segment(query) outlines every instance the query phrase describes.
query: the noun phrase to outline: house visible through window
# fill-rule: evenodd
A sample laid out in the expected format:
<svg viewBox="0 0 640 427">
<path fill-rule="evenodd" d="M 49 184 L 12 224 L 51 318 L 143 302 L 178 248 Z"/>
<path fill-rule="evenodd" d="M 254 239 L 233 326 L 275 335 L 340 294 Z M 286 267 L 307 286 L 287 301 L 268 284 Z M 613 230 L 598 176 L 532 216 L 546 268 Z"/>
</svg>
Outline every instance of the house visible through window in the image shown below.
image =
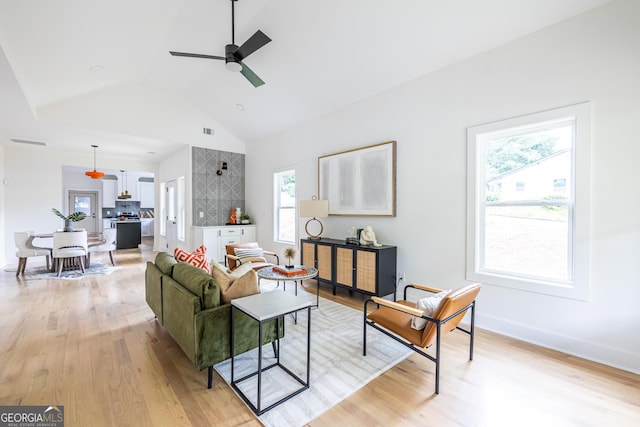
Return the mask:
<svg viewBox="0 0 640 427">
<path fill-rule="evenodd" d="M 589 206 L 588 201 L 589 171 L 589 104 L 578 105 L 475 127 L 468 129 L 469 159 L 468 265 L 467 276 L 473 280 L 557 295 L 586 299 L 588 295 L 588 227 Z"/>
<path fill-rule="evenodd" d="M 279 242 L 295 244 L 296 240 L 296 209 L 295 170 L 287 170 L 274 173 L 274 240 Z"/>
</svg>

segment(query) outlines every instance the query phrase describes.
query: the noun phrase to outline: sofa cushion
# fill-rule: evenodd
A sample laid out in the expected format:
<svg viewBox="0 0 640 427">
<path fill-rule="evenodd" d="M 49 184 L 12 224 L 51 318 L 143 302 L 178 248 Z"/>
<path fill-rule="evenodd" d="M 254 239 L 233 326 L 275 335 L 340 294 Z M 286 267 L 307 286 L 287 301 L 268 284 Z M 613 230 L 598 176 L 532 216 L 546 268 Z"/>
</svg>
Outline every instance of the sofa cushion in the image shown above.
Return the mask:
<svg viewBox="0 0 640 427">
<path fill-rule="evenodd" d="M 155 264 L 158 269 L 164 274 L 168 275 L 172 275 L 173 268 L 177 263 L 176 259 L 173 256 L 166 252 L 159 252 L 156 256 L 155 260 Z"/>
<path fill-rule="evenodd" d="M 260 292 L 257 275 L 253 269 L 251 263 L 243 264 L 232 272 L 230 274 L 225 267 L 213 260 L 212 263 L 212 275 L 216 280 L 220 288 L 221 298 L 222 304 L 227 304 L 233 299 L 256 294 Z"/>
<path fill-rule="evenodd" d="M 200 298 L 202 308 L 207 309 L 220 305 L 220 289 L 215 279 L 204 270 L 187 263 L 180 262 L 173 267 L 173 279 L 179 283 L 185 288 Z"/>
<path fill-rule="evenodd" d="M 182 249 L 178 248 L 174 248 L 174 255 L 177 261 L 181 262 L 185 262 L 195 266 L 202 269 L 207 272 L 210 272 L 209 264 L 207 259 L 206 252 L 206 248 L 203 244 L 192 253 L 187 252 Z"/>
</svg>

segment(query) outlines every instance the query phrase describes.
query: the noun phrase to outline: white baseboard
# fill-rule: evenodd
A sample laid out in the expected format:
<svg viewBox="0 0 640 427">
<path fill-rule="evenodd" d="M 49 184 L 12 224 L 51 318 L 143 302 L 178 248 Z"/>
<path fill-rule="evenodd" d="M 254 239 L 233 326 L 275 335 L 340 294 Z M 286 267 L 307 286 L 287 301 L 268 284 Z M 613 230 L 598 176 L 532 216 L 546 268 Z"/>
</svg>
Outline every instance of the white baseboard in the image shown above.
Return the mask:
<svg viewBox="0 0 640 427">
<path fill-rule="evenodd" d="M 476 326 L 496 333 L 555 350 L 588 360 L 606 365 L 636 374 L 640 374 L 640 354 L 618 349 L 596 342 L 586 341 L 517 323 L 506 319 L 488 315 L 483 315 L 476 313 Z"/>
</svg>

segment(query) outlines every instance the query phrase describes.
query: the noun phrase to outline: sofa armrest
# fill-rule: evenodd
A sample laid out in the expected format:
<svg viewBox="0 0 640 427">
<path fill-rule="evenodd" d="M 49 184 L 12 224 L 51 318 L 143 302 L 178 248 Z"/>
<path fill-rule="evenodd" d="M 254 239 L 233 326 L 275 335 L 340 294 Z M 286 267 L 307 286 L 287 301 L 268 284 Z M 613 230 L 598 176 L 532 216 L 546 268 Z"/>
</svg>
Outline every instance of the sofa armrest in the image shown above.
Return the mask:
<svg viewBox="0 0 640 427">
<path fill-rule="evenodd" d="M 164 326 L 172 337 L 178 344 L 193 363 L 196 364 L 196 350 L 194 324 L 194 316 L 201 311 L 201 306 L 200 297 L 192 293 L 170 277 L 167 276 L 163 278 L 163 312 Z"/>
<path fill-rule="evenodd" d="M 162 277 L 165 276 L 162 271 L 157 268 L 155 264 L 151 262 L 147 262 L 147 266 L 145 272 L 145 299 L 148 305 L 154 313 L 158 320 L 163 324 L 162 305 Z"/>
<path fill-rule="evenodd" d="M 231 323 L 231 304 L 225 304 L 217 307 L 201 311 L 195 315 L 194 323 L 196 332 L 196 367 L 200 370 L 225 360 L 231 357 L 230 339 Z M 240 311 L 235 310 L 235 355 L 240 354 L 257 347 L 258 341 L 258 322 Z M 276 340 L 276 321 L 274 319 L 265 323 L 263 327 L 263 345 Z M 280 337 L 284 336 L 284 320 L 281 316 L 280 327 Z"/>
</svg>

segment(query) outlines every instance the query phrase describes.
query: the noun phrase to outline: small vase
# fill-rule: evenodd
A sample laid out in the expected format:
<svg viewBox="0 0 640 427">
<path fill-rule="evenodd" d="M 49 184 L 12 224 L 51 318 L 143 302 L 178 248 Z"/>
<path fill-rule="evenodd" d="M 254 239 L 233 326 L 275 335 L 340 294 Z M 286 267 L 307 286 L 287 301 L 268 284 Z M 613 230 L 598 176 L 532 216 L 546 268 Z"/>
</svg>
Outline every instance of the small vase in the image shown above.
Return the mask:
<svg viewBox="0 0 640 427">
<path fill-rule="evenodd" d="M 64 227 L 63 231 L 66 232 L 72 232 L 74 231 L 73 226 L 73 221 L 69 219 L 66 219 L 64 223 Z"/>
</svg>

